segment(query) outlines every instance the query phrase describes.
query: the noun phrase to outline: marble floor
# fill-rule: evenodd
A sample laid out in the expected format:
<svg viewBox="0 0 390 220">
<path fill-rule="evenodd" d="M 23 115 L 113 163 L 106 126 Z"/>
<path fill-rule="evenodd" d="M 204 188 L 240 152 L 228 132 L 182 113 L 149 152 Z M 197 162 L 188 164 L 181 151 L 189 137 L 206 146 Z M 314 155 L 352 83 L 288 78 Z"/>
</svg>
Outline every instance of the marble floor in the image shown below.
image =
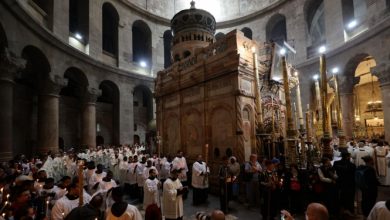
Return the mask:
<svg viewBox="0 0 390 220">
<path fill-rule="evenodd" d="M 195 214 L 200 211 L 208 213 L 216 209 L 219 209 L 219 198 L 213 195 L 209 195 L 208 204 L 197 206 L 192 206 L 192 191 L 191 190 L 187 198 L 184 202 L 184 220 L 195 220 Z M 259 220 L 263 219 L 260 213 L 260 209 L 256 209 L 252 208 L 251 209 L 247 208 L 246 204 L 242 202 L 231 202 L 230 205 L 231 210 L 228 214 L 226 219 L 229 220 L 242 219 Z M 379 187 L 379 192 L 378 201 L 382 201 L 390 198 L 390 187 Z M 128 197 L 128 202 L 137 206 L 140 210 L 144 216 L 144 212 L 142 209 L 142 205 L 138 204 L 136 200 L 132 200 Z M 359 214 L 355 216 L 344 220 L 364 220 L 363 216 Z M 304 215 L 299 215 L 294 218 L 297 220 L 304 220 Z M 358 210 L 357 213 L 360 213 Z"/>
</svg>

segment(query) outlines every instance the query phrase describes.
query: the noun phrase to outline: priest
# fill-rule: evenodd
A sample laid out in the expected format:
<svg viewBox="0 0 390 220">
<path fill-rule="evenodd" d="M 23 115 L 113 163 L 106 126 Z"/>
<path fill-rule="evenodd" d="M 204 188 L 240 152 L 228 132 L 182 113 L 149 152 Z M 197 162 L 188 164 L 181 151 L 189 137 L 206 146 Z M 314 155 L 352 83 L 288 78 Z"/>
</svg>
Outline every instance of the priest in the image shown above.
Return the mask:
<svg viewBox="0 0 390 220">
<path fill-rule="evenodd" d="M 192 177 L 193 197 L 193 205 L 198 205 L 206 202 L 208 197 L 208 176 L 210 172 L 209 168 L 208 168 L 206 163 L 202 161 L 202 155 L 198 155 L 197 160 L 193 165 L 192 170 Z"/>
<path fill-rule="evenodd" d="M 170 176 L 164 183 L 163 188 L 163 205 L 162 203 L 163 211 L 163 215 L 165 216 L 165 220 L 182 220 L 184 215 L 183 208 L 183 200 L 182 195 L 187 193 L 188 192 L 188 188 L 187 187 L 183 187 L 179 179 L 178 180 L 178 176 L 181 172 L 181 169 L 173 169 Z"/>
</svg>

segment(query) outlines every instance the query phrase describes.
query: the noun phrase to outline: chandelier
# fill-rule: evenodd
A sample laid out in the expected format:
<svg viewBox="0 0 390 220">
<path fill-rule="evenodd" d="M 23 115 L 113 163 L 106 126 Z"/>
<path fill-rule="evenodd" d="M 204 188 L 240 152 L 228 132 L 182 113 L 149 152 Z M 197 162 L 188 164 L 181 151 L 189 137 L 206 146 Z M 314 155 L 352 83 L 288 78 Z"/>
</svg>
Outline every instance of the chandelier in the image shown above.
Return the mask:
<svg viewBox="0 0 390 220">
<path fill-rule="evenodd" d="M 375 100 L 376 97 L 375 96 L 374 83 L 373 76 L 371 76 L 371 99 L 368 103 L 367 101 L 366 109 L 365 113 L 371 113 L 373 114 L 375 118 L 377 118 L 376 113 L 379 112 L 383 111 L 382 105 L 382 101 L 378 100 Z"/>
</svg>

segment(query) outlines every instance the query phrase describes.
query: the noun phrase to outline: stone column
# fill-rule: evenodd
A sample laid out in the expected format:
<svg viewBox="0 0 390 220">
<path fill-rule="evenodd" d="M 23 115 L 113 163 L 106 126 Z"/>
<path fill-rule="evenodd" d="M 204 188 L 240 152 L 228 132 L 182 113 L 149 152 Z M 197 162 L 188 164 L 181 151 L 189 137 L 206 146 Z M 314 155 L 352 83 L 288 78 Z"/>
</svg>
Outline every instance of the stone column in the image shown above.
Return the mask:
<svg viewBox="0 0 390 220">
<path fill-rule="evenodd" d="M 354 97 L 353 93 L 340 93 L 340 101 L 341 105 L 343 122 L 342 127 L 344 131 L 344 135 L 345 135 L 347 141 L 351 138 L 353 137 L 354 117 Z"/>
<path fill-rule="evenodd" d="M 12 148 L 13 146 L 13 95 L 14 79 L 15 75 L 20 69 L 24 67 L 24 62 L 20 59 L 16 58 L 9 53 L 8 50 L 3 50 L 0 55 L 0 103 L 1 107 L 0 114 L 0 162 L 9 161 L 13 156 Z"/>
<path fill-rule="evenodd" d="M 81 113 L 81 145 L 86 146 L 91 149 L 96 148 L 96 104 L 97 98 L 101 95 L 101 91 L 94 88 L 89 88 L 87 92 L 85 94 L 83 98 L 82 108 Z"/>
<path fill-rule="evenodd" d="M 390 90 L 390 65 L 382 64 L 376 67 L 371 69 L 374 74 L 378 77 L 380 84 L 381 91 L 382 95 L 382 106 L 384 114 L 384 122 L 385 140 L 389 142 L 390 142 Z"/>
<path fill-rule="evenodd" d="M 59 136 L 59 94 L 61 90 L 67 83 L 67 81 L 61 77 L 55 76 L 54 78 L 48 79 L 41 82 L 40 89 L 40 93 L 38 99 L 38 140 L 37 153 L 47 153 L 48 151 L 57 152 L 59 148 L 58 144 Z"/>
</svg>

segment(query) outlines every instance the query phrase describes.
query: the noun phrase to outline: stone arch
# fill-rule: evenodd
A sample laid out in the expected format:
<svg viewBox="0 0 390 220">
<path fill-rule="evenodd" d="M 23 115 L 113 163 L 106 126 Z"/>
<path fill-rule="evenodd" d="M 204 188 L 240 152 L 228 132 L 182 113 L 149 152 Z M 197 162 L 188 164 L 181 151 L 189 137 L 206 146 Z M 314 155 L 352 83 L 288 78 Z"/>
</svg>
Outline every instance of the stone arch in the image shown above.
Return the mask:
<svg viewBox="0 0 390 220">
<path fill-rule="evenodd" d="M 133 23 L 132 27 L 133 55 L 133 61 L 137 63 L 143 62 L 147 62 L 146 63 L 149 68 L 152 66 L 152 43 L 151 30 L 147 23 L 142 20 L 137 20 Z"/>
<path fill-rule="evenodd" d="M 271 17 L 268 21 L 266 27 L 266 39 L 268 42 L 272 41 L 280 45 L 283 45 L 283 41 L 286 41 L 287 39 L 286 21 L 286 17 L 283 15 L 278 13 L 272 16 Z"/>
<path fill-rule="evenodd" d="M 211 128 L 211 141 L 212 141 L 211 145 L 213 149 L 218 148 L 221 154 L 220 156 L 225 156 L 228 151 L 228 149 L 232 150 L 234 156 L 236 154 L 235 141 L 235 126 L 233 122 L 235 118 L 232 114 L 232 108 L 227 105 L 217 105 L 211 110 L 210 117 L 210 121 L 209 121 Z"/>
<path fill-rule="evenodd" d="M 171 66 L 172 62 L 171 50 L 173 37 L 172 35 L 172 31 L 170 30 L 166 30 L 163 35 L 164 43 L 164 68 L 169 68 L 167 67 Z"/>
<path fill-rule="evenodd" d="M 251 29 L 247 27 L 242 28 L 241 30 L 244 34 L 244 36 L 250 39 L 252 39 L 252 33 L 253 33 Z"/>
<path fill-rule="evenodd" d="M 8 42 L 6 34 L 4 29 L 1 23 L 0 24 L 0 53 L 4 48 L 8 47 Z"/>
<path fill-rule="evenodd" d="M 137 132 L 134 128 L 134 134 L 136 134 L 140 136 L 141 142 L 145 143 L 149 140 L 146 140 L 147 136 L 150 131 L 148 130 L 147 125 L 152 121 L 154 117 L 153 102 L 153 96 L 152 92 L 149 87 L 146 86 L 141 84 L 136 86 L 133 91 L 133 112 L 134 124 L 143 126 L 144 130 L 137 129 Z"/>
<path fill-rule="evenodd" d="M 119 56 L 118 55 L 118 26 L 120 18 L 118 13 L 116 9 L 111 3 L 105 2 L 102 7 L 102 40 L 103 46 L 102 44 L 103 51 L 108 53 L 115 57 Z"/>
<path fill-rule="evenodd" d="M 353 91 L 353 87 L 357 82 L 358 84 L 358 78 L 355 77 L 355 72 L 360 62 L 361 62 L 366 58 L 370 56 L 369 54 L 365 53 L 359 53 L 361 54 L 357 54 L 350 59 L 349 59 L 344 68 L 344 74 L 340 76 L 340 92 L 343 93 L 352 93 Z"/>
<path fill-rule="evenodd" d="M 65 96 L 70 96 L 76 98 L 81 99 L 82 97 L 85 93 L 89 84 L 88 80 L 84 72 L 80 69 L 76 67 L 69 67 L 64 73 L 64 79 L 65 77 L 68 81 L 68 82 L 67 86 L 62 89 L 60 93 L 60 95 Z"/>
<path fill-rule="evenodd" d="M 28 45 L 22 49 L 21 56 L 26 62 L 25 70 L 23 69 L 20 76 L 15 81 L 15 85 L 13 89 L 14 100 L 13 107 L 13 115 L 19 117 L 14 117 L 13 122 L 13 130 L 18 132 L 14 132 L 13 143 L 13 152 L 18 153 L 33 154 L 32 149 L 36 149 L 39 141 L 38 136 L 39 127 L 38 123 L 39 109 L 39 104 L 40 99 L 38 95 L 40 94 L 40 87 L 49 77 L 51 70 L 51 65 L 45 54 L 38 48 L 32 45 Z M 30 145 L 29 149 L 25 148 Z"/>
<path fill-rule="evenodd" d="M 110 133 L 106 134 L 103 134 L 103 129 L 101 132 L 97 132 L 97 135 L 100 135 L 104 137 L 110 137 L 111 144 L 118 145 L 119 143 L 119 98 L 120 92 L 118 87 L 113 81 L 105 80 L 100 83 L 99 88 L 102 93 L 97 99 L 96 108 L 96 123 L 104 127 L 109 128 L 105 131 Z"/>
<path fill-rule="evenodd" d="M 225 37 L 225 34 L 221 32 L 219 32 L 215 35 L 215 39 L 218 40 L 219 40 Z"/>
<path fill-rule="evenodd" d="M 51 71 L 51 66 L 49 61 L 44 53 L 38 48 L 34 46 L 31 45 L 25 46 L 22 51 L 22 58 L 26 60 L 26 66 L 22 73 L 22 79 L 26 79 L 34 81 L 39 80 L 43 80 L 48 78 Z"/>
</svg>

